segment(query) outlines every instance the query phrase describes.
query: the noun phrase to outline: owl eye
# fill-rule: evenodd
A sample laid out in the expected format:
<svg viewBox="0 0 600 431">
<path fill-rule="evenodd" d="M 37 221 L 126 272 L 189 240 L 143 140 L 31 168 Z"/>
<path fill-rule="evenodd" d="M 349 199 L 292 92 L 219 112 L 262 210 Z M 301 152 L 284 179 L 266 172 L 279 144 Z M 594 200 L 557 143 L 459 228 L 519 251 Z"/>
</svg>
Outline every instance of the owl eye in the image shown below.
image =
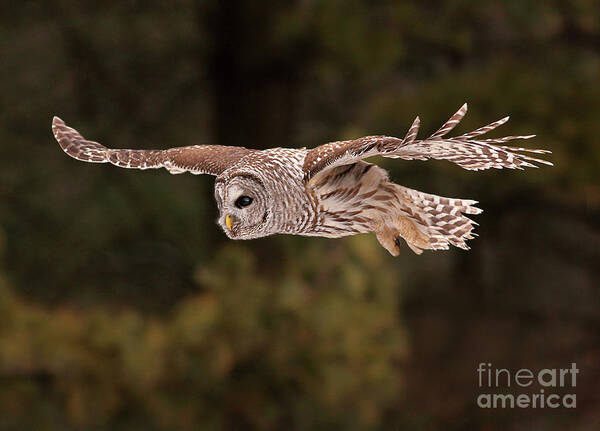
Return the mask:
<svg viewBox="0 0 600 431">
<path fill-rule="evenodd" d="M 235 205 L 236 207 L 241 209 L 241 208 L 249 206 L 253 201 L 253 200 L 251 197 L 247 196 L 241 196 L 235 201 Z"/>
</svg>

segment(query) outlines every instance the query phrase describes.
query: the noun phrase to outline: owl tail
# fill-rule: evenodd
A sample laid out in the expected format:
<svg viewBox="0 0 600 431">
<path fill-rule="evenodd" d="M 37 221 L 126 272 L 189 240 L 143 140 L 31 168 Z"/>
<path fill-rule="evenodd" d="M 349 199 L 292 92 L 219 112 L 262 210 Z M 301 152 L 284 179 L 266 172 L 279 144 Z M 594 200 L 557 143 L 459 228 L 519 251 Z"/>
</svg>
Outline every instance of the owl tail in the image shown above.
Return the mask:
<svg viewBox="0 0 600 431">
<path fill-rule="evenodd" d="M 477 235 L 472 232 L 475 222 L 468 218 L 464 214 L 472 215 L 482 213 L 481 209 L 473 206 L 478 201 L 448 198 L 420 192 L 393 183 L 393 189 L 396 201 L 397 212 L 386 216 L 375 229 L 376 236 L 382 246 L 395 256 L 400 252 L 401 238 L 405 240 L 408 246 L 417 254 L 421 254 L 424 249 L 447 250 L 452 245 L 467 250 L 469 249 L 465 241 Z"/>
</svg>

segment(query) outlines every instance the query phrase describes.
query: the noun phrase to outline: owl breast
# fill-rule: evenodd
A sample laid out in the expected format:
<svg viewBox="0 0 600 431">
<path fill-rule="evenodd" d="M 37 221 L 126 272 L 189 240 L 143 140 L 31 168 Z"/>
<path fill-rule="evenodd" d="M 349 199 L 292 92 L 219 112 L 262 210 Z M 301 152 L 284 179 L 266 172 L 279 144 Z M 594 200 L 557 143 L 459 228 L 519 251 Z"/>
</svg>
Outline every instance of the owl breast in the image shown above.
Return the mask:
<svg viewBox="0 0 600 431">
<path fill-rule="evenodd" d="M 387 172 L 375 165 L 361 161 L 327 170 L 312 178 L 309 183 L 310 194 L 314 195 L 317 209 L 317 222 L 311 235 L 331 237 L 339 237 L 372 231 L 374 224 L 391 211 L 397 201 L 394 196 L 393 186 L 388 180 Z"/>
</svg>

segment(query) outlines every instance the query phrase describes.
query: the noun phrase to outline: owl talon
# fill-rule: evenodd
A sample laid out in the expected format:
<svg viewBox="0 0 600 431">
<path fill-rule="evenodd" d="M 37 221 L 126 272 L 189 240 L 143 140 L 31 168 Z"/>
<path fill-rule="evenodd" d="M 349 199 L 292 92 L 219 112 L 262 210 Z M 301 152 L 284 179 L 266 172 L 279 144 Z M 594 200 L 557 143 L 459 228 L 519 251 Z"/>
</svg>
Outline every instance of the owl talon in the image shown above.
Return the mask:
<svg viewBox="0 0 600 431">
<path fill-rule="evenodd" d="M 398 248 L 399 250 L 401 246 L 401 237 L 398 237 L 395 239 L 395 243 Z"/>
</svg>

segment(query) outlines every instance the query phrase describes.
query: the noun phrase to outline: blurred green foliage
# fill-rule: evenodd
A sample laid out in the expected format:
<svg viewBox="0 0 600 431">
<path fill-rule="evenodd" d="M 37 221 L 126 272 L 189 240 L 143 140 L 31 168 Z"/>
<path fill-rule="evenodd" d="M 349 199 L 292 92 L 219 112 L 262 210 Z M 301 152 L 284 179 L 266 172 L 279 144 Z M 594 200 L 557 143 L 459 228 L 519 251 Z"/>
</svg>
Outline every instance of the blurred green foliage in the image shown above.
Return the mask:
<svg viewBox="0 0 600 431">
<path fill-rule="evenodd" d="M 392 409 L 402 386 L 397 363 L 406 356 L 406 339 L 398 323 L 398 303 L 394 273 L 386 268 L 375 243 L 354 240 L 332 260 L 348 263 L 347 267 L 317 265 L 320 256 L 315 253 L 284 269 L 284 276 L 276 280 L 260 275 L 251 251 L 231 244 L 220 250 L 209 267 L 197 268 L 196 278 L 203 291 L 188 297 L 163 318 L 150 317 L 130 309 L 85 311 L 60 308 L 45 310 L 23 303 L 4 285 L 0 291 L 0 313 L 3 317 L 0 332 L 0 370 L 13 376 L 0 389 L 0 414 L 8 427 L 19 425 L 39 429 L 55 429 L 71 426 L 129 430 L 133 422 L 146 429 L 163 426 L 181 429 L 248 427 L 263 429 L 281 429 L 292 423 L 303 429 L 349 429 L 369 427 L 382 423 L 385 409 Z M 317 280 L 328 288 L 317 287 Z M 375 275 L 366 279 L 367 272 Z"/>
<path fill-rule="evenodd" d="M 597 389 L 600 379 L 600 282 L 600 145 L 600 4 L 596 1 L 358 1 L 178 1 L 73 2 L 53 0 L 6 3 L 0 18 L 2 108 L 0 118 L 0 429 L 394 429 L 425 430 L 596 429 L 600 424 Z M 437 128 L 466 100 L 470 108 L 460 132 L 512 114 L 501 134 L 539 134 L 529 145 L 552 150 L 553 169 L 468 173 L 448 163 L 378 160 L 398 183 L 431 193 L 479 200 L 485 213 L 477 217 L 479 236 L 468 253 L 457 250 L 414 256 L 408 249 L 394 260 L 368 235 L 337 240 L 280 236 L 231 244 L 217 228 L 211 178 L 125 170 L 77 163 L 61 153 L 50 132 L 51 117 L 57 114 L 92 139 L 120 148 L 156 148 L 207 143 L 265 148 L 278 146 L 311 147 L 328 141 L 371 134 L 403 135 L 416 114 L 421 116 L 423 136 Z M 486 360 L 507 368 L 561 367 L 576 361 L 582 369 L 578 411 L 482 411 L 475 408 L 477 363 Z"/>
</svg>

